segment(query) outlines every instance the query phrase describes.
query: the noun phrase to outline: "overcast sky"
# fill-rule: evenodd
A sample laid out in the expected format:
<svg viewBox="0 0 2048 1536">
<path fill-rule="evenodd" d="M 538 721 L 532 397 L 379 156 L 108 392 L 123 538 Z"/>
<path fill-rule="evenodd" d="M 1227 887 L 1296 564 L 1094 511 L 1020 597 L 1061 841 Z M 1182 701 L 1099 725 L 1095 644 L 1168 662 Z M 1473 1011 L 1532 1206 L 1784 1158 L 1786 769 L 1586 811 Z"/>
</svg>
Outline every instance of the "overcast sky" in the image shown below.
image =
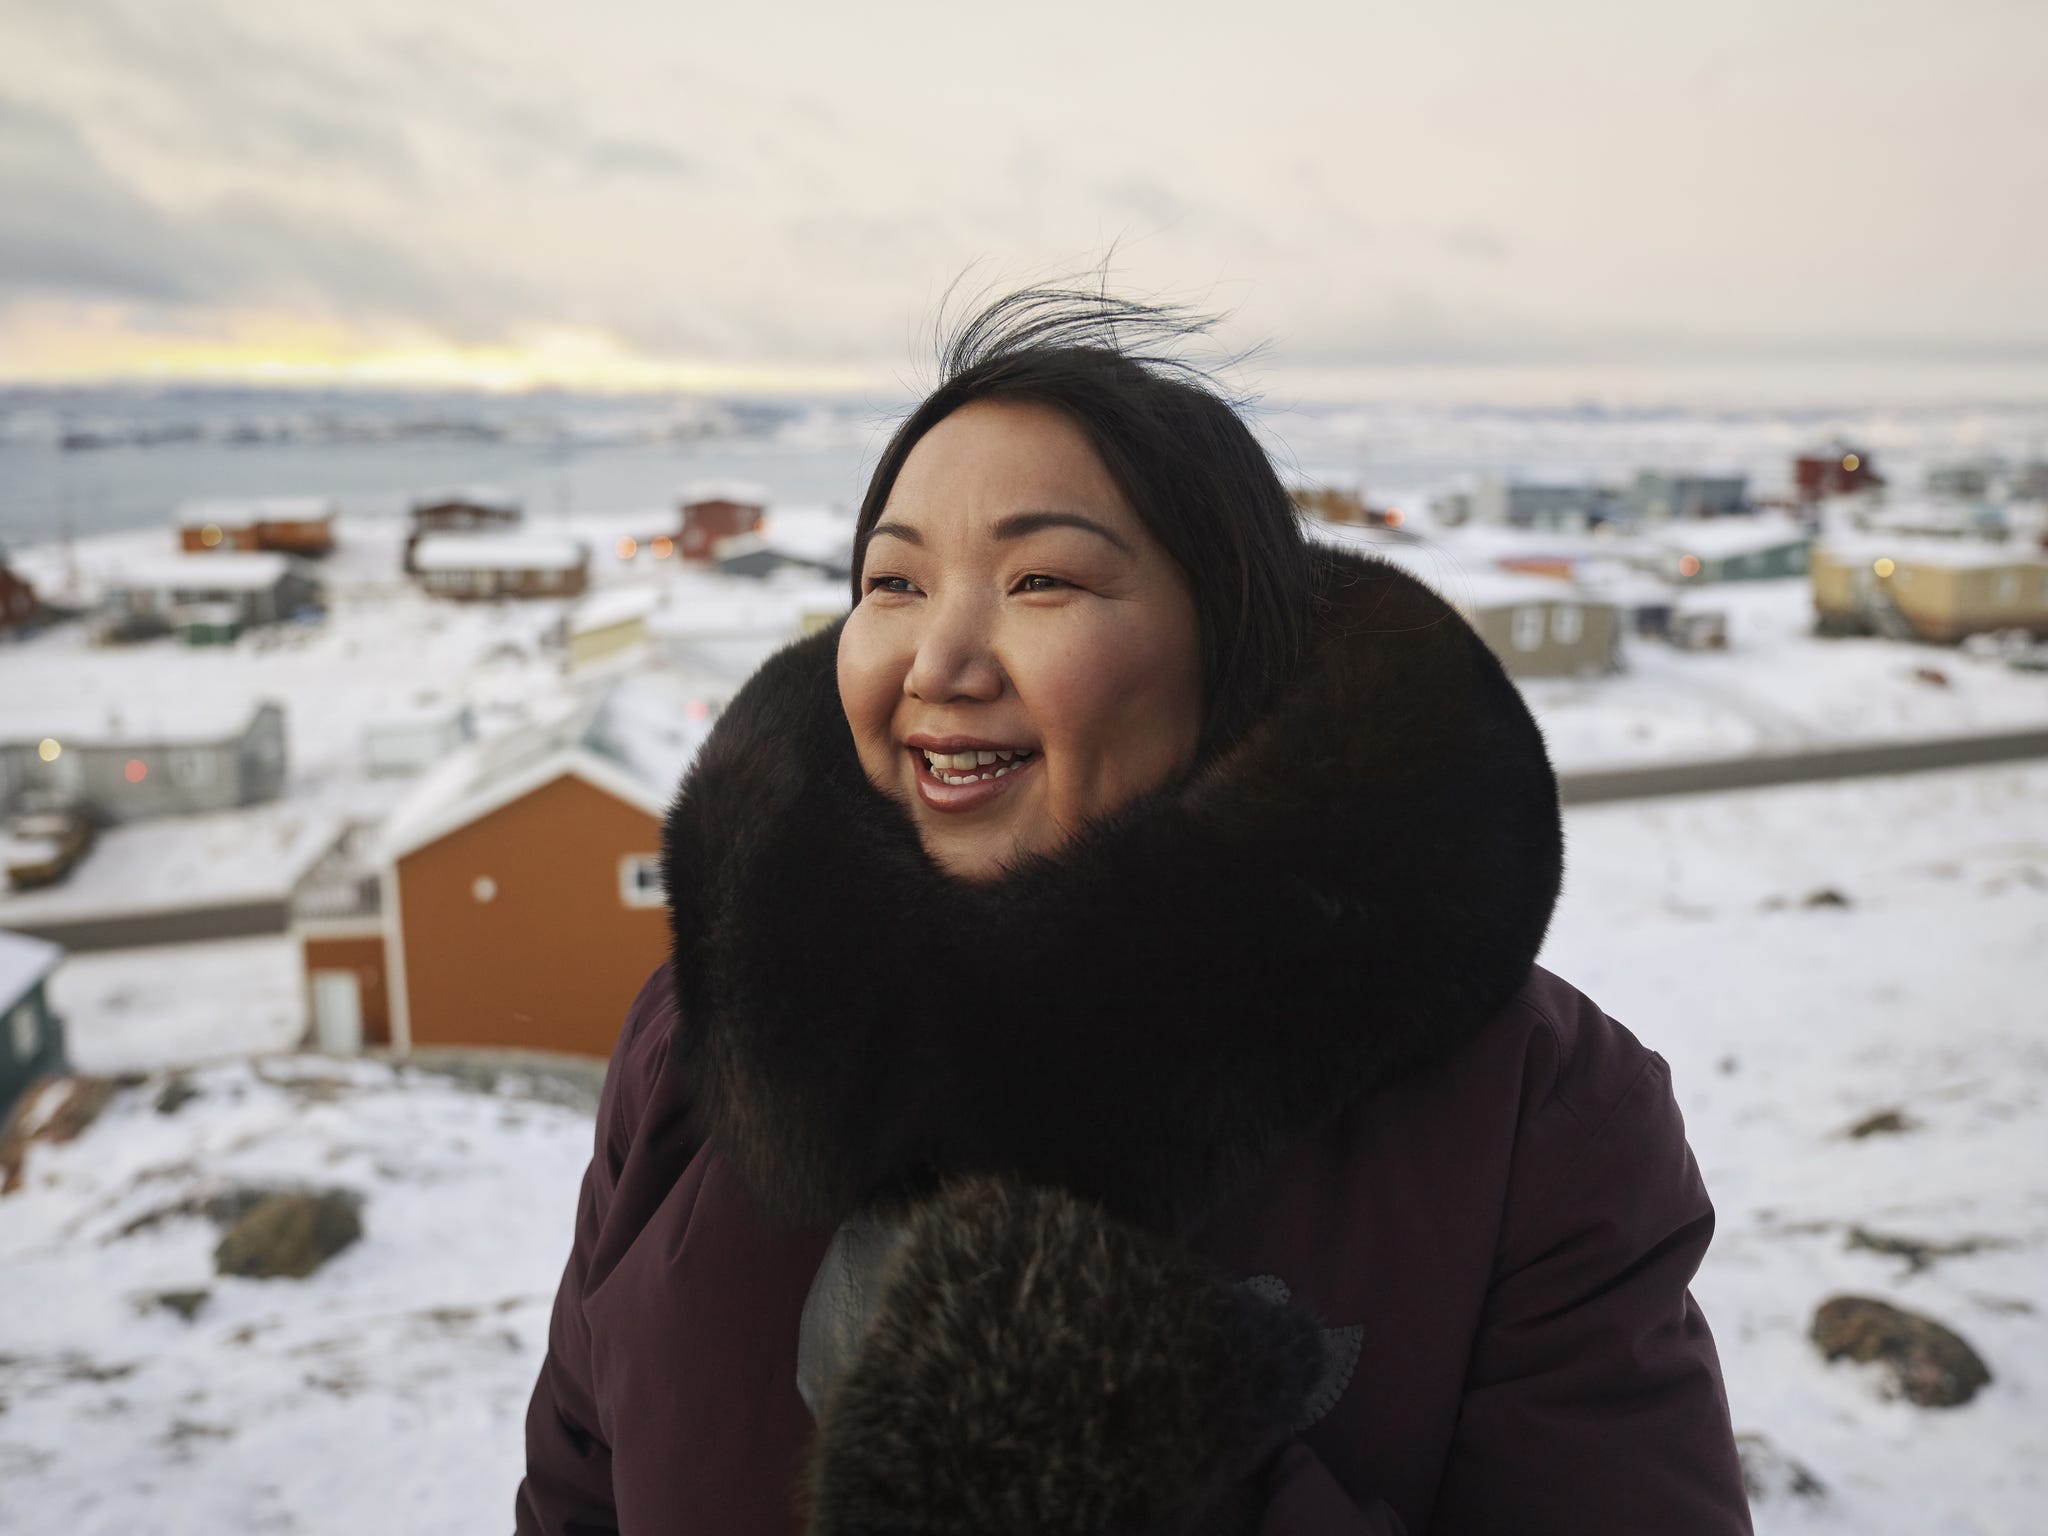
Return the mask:
<svg viewBox="0 0 2048 1536">
<path fill-rule="evenodd" d="M 2048 4 L 2038 0 L 1722 0 L 1133 3 L 735 5 L 624 0 L 0 0 L 0 378 L 215 374 L 819 388 L 901 374 L 947 283 L 971 264 L 985 281 L 1086 264 L 1114 244 L 1120 283 L 1236 310 L 1229 340 L 1270 339 L 1274 358 L 1304 368 L 1802 358 L 2048 361 Z"/>
</svg>

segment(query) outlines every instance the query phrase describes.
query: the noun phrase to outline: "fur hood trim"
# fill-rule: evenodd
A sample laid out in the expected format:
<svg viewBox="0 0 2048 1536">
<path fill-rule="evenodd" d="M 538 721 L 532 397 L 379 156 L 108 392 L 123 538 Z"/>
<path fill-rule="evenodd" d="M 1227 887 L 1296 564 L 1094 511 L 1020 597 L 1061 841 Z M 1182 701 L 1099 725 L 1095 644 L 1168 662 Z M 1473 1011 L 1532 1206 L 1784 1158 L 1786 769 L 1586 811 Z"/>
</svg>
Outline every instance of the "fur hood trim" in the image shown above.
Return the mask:
<svg viewBox="0 0 2048 1536">
<path fill-rule="evenodd" d="M 670 807 L 662 838 L 679 1015 L 674 1051 L 704 1132 L 767 1210 L 791 1221 L 837 1221 L 864 1205 L 925 1195 L 951 1175 L 993 1172 L 1070 1190 L 1150 1229 L 1183 1232 L 1284 1148 L 1388 1083 L 1448 1058 L 1512 997 L 1538 953 L 1560 886 L 1563 853 L 1556 783 L 1534 720 L 1492 653 L 1445 601 L 1396 566 L 1330 551 L 1318 557 L 1316 637 L 1302 670 L 1236 745 L 1187 778 L 1128 804 L 1059 849 L 986 884 L 950 878 L 925 855 L 906 809 L 865 778 L 836 694 L 837 626 L 790 646 L 766 663 L 723 713 Z"/>
</svg>

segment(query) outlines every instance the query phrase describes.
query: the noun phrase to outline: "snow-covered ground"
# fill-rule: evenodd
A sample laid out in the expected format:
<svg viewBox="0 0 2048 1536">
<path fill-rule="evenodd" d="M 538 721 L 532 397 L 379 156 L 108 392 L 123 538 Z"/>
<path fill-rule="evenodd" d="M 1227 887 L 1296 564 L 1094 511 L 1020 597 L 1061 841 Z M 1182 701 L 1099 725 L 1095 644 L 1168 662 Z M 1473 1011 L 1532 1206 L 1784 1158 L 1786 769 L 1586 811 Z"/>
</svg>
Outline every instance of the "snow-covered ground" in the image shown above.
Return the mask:
<svg viewBox="0 0 2048 1536">
<path fill-rule="evenodd" d="M 2048 765 L 1961 771 L 1584 808 L 1571 812 L 1567 892 L 1543 959 L 1668 1056 L 1722 1226 L 1696 1289 L 1721 1344 L 1737 1424 L 1811 1472 L 1824 1497 L 1767 1497 L 1756 1510 L 1763 1533 L 2038 1530 L 2048 1452 L 2048 1123 Z M 0 1531 L 504 1530 L 519 1469 L 519 1419 L 537 1366 L 590 1122 L 543 1081 L 486 1092 L 414 1070 L 288 1054 L 304 1033 L 303 969 L 293 941 L 279 936 L 70 956 L 48 983 L 81 1069 L 144 1073 L 77 1142 L 32 1147 L 22 1190 L 0 1199 Z M 54 897 L 133 900 L 153 885 L 280 888 L 341 822 L 386 816 L 417 782 L 369 775 L 362 747 L 370 725 L 468 705 L 485 735 L 552 715 L 574 682 L 554 633 L 573 601 L 462 605 L 424 597 L 400 572 L 401 520 L 344 514 L 322 623 L 251 632 L 230 648 L 94 647 L 70 624 L 0 648 L 0 738 L 243 718 L 260 698 L 286 703 L 290 778 L 282 803 L 114 828 Z M 1683 601 L 1727 613 L 1730 649 L 1696 654 L 1630 641 L 1620 675 L 1523 685 L 1564 771 L 2048 725 L 2048 679 L 1957 649 L 1813 637 L 1804 580 L 1701 588 Z M 814 578 L 748 583 L 651 561 L 643 544 L 673 518 L 660 510 L 533 520 L 589 541 L 598 605 L 655 603 L 648 646 L 600 662 L 591 676 L 654 668 L 731 685 L 842 589 Z M 1941 1318 L 1980 1349 L 1995 1379 L 1969 1406 L 1934 1412 L 1884 1400 L 1868 1371 L 1824 1365 L 1804 1336 L 1816 1305 L 1842 1290 L 1883 1296 Z M 191 1212 L 135 1223 L 238 1182 L 336 1185 L 362 1197 L 365 1238 L 307 1281 L 214 1279 L 214 1224 Z M 1755 421 L 1619 425 L 1612 463 L 1583 441 L 1551 453 L 1557 422 L 1508 416 L 1415 429 L 1418 466 L 1472 460 L 1471 430 L 1495 433 L 1485 463 L 1578 474 L 1661 457 L 1755 469 L 1812 436 L 1813 422 L 1759 439 Z M 10 552 L 42 592 L 84 599 L 122 562 L 168 549 L 168 527 Z M 1484 572 L 1505 548 L 1497 530 L 1430 530 L 1447 573 Z M 1920 1267 L 1849 1240 L 1853 1234 L 1976 1247 Z M 1340 463 L 1355 435 L 1339 420 L 1302 454 Z M 203 1287 L 210 1294 L 188 1321 L 150 1298 Z M 1847 1126 L 1890 1108 L 1905 1130 L 1854 1139 Z M 792 531 L 825 547 L 838 514 L 810 513 Z M 175 1076 L 197 1095 L 159 1113 Z"/>
<path fill-rule="evenodd" d="M 117 1097 L 84 1138 L 32 1154 L 25 1188 L 0 1203 L 0 1530 L 135 1533 L 509 1530 L 522 1457 L 521 1423 L 566 1248 L 567 1222 L 591 1139 L 588 1114 L 506 1092 L 475 1092 L 441 1077 L 374 1064 L 286 1057 L 216 1065 L 188 1075 L 196 1096 L 166 1115 L 156 1108 L 165 1078 Z M 220 1233 L 204 1216 L 162 1212 L 237 1184 L 335 1187 L 363 1194 L 363 1237 L 308 1280 L 216 1279 L 211 1254 Z M 207 1292 L 189 1321 L 154 1298 L 194 1289 Z M 216 1017 L 232 1020 L 241 1001 L 224 990 Z"/>
<path fill-rule="evenodd" d="M 2048 912 L 2048 767 L 2024 765 L 1584 808 L 1570 812 L 1567 891 L 1543 958 L 1670 1059 L 1691 1138 L 1720 1211 L 1720 1229 L 1695 1289 L 1720 1342 L 1737 1430 L 1761 1435 L 1825 1487 L 1819 1499 L 1777 1493 L 1756 1505 L 1761 1533 L 2015 1533 L 2040 1529 L 2048 1397 Z M 283 989 L 284 964 L 241 940 L 153 960 L 88 957 L 57 988 L 81 1055 L 95 1066 L 157 1068 L 75 1143 L 31 1148 L 24 1187 L 0 1203 L 0 1528 L 97 1532 L 504 1530 L 520 1468 L 520 1415 L 538 1362 L 590 1129 L 587 1114 L 523 1096 L 514 1082 L 484 1095 L 417 1072 L 298 1055 L 213 1063 L 188 1074 L 199 1097 L 159 1114 L 167 1063 L 260 1046 Z M 239 1180 L 340 1186 L 364 1195 L 365 1238 L 307 1281 L 214 1279 L 214 1225 L 190 1214 L 123 1231 L 140 1217 Z M 1804 1336 L 1819 1302 L 1841 1291 L 1879 1296 L 1942 1319 L 1984 1355 L 1994 1381 L 1965 1407 L 1928 1411 L 1887 1399 L 1870 1369 L 1824 1364 Z M 1904 1260 L 1849 1243 L 1855 1228 L 1881 1238 L 1985 1245 L 1915 1270 Z M 148 1298 L 199 1287 L 211 1293 L 189 1323 Z M 1854 1139 L 1847 1127 L 1890 1108 L 1904 1131 Z"/>
</svg>

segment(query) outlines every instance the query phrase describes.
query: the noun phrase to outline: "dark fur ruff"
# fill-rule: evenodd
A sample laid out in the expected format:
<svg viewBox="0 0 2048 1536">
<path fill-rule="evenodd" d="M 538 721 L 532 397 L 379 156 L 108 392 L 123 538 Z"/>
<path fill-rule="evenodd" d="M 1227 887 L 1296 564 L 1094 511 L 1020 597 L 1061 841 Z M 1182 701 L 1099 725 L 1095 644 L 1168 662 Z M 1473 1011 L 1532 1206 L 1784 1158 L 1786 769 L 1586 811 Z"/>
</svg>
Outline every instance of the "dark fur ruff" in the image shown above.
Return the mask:
<svg viewBox="0 0 2048 1536">
<path fill-rule="evenodd" d="M 992 1178 L 969 1178 L 918 1204 L 883 1287 L 877 1317 L 856 1362 L 834 1392 L 809 1457 L 803 1500 L 810 1536 L 879 1536 L 915 1532 L 984 1536 L 1220 1536 L 1257 1530 L 1263 1509 L 1260 1466 L 1286 1438 L 1323 1366 L 1316 1321 L 1300 1308 L 1261 1301 L 1210 1273 L 1174 1243 L 1112 1220 L 1070 1195 Z"/>
<path fill-rule="evenodd" d="M 867 1202 L 928 1193 L 947 1177 L 987 1171 L 1074 1192 L 1147 1229 L 1178 1234 L 1295 1140 L 1389 1082 L 1449 1057 L 1515 993 L 1539 949 L 1560 885 L 1562 858 L 1557 788 L 1535 723 L 1498 663 L 1465 621 L 1416 579 L 1384 563 L 1333 553 L 1321 559 L 1317 639 L 1302 673 L 1233 749 L 1187 780 L 1131 803 L 1058 850 L 979 885 L 947 877 L 924 854 L 906 810 L 864 777 L 836 694 L 836 626 L 774 656 L 728 706 L 677 796 L 663 832 L 679 1019 L 673 1062 L 693 1087 L 699 1122 L 764 1207 L 790 1220 L 835 1221 Z"/>
</svg>

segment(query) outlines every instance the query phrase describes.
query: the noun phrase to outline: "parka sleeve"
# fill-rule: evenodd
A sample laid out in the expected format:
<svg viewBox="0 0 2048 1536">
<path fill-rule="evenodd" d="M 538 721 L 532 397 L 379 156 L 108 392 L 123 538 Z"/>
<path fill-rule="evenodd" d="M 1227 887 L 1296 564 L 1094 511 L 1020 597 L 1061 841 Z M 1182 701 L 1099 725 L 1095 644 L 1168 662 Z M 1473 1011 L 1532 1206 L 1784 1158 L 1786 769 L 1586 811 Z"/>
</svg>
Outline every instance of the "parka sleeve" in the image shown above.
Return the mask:
<svg viewBox="0 0 2048 1536">
<path fill-rule="evenodd" d="M 583 1310 L 588 1269 L 647 1097 L 651 1036 L 669 1018 L 671 1007 L 665 967 L 653 973 L 630 1009 L 607 1068 L 597 1116 L 593 1154 L 584 1174 L 576 1208 L 572 1246 L 552 1311 L 547 1349 L 530 1402 L 526 1422 L 526 1470 L 514 1502 L 516 1536 L 590 1536 L 618 1529 L 611 1477 L 611 1453 L 601 1434 L 591 1375 L 591 1341 Z"/>
<path fill-rule="evenodd" d="M 1529 1161 L 1530 1184 L 1515 1191 L 1462 1394 L 1459 1418 L 1428 1528 L 1438 1536 L 1505 1536 L 1542 1532 L 1656 1532 L 1676 1536 L 1749 1536 L 1751 1525 L 1717 1353 L 1708 1326 L 1688 1288 L 1713 1234 L 1714 1212 L 1688 1144 L 1664 1059 L 1649 1052 L 1605 1117 L 1575 1126 L 1566 1144 Z M 1263 1536 L 1396 1536 L 1406 1528 L 1385 1502 L 1355 1503 L 1312 1449 L 1297 1442 L 1276 1462 Z"/>
</svg>

